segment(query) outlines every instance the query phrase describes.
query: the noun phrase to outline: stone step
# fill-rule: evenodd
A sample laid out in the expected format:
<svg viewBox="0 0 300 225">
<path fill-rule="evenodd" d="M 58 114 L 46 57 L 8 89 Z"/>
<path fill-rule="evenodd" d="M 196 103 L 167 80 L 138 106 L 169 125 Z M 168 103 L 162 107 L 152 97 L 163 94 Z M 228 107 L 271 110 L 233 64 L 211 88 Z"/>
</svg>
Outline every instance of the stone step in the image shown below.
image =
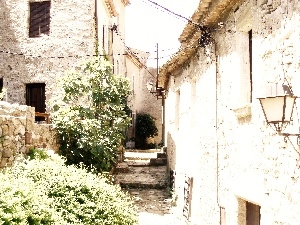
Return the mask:
<svg viewBox="0 0 300 225">
<path fill-rule="evenodd" d="M 157 153 L 157 158 L 167 158 L 167 157 L 166 153 L 162 152 L 158 152 L 160 153 Z"/>
<path fill-rule="evenodd" d="M 120 163 L 118 163 L 114 171 L 114 173 L 128 173 L 129 171 L 129 167 L 128 163 L 124 162 Z"/>
<path fill-rule="evenodd" d="M 167 159 L 165 158 L 153 158 L 151 159 L 150 160 L 150 166 L 163 166 L 167 165 Z"/>
<path fill-rule="evenodd" d="M 162 189 L 167 187 L 167 183 L 166 174 L 167 170 L 166 166 L 156 166 L 140 167 L 136 166 L 134 167 L 130 166 L 128 167 L 129 171 L 125 173 L 119 172 L 114 174 L 114 179 L 115 183 L 120 185 L 123 188 L 142 188 L 147 189 L 151 188 L 158 189 Z"/>
<path fill-rule="evenodd" d="M 125 152 L 124 155 L 125 159 L 132 159 L 130 160 L 139 159 L 144 159 L 157 158 L 157 152 L 147 152 L 143 153 L 133 152 Z"/>
<path fill-rule="evenodd" d="M 126 149 L 125 152 L 129 152 L 142 153 L 153 153 L 160 152 L 163 150 L 159 149 L 148 149 L 144 150 L 134 149 Z"/>
<path fill-rule="evenodd" d="M 168 186 L 167 185 L 165 182 L 161 183 L 150 183 L 136 182 L 122 182 L 124 181 L 117 183 L 122 187 L 120 188 L 131 189 L 164 189 Z"/>
<path fill-rule="evenodd" d="M 125 162 L 129 165 L 127 166 L 139 167 L 143 167 L 150 166 L 150 159 L 144 160 L 131 160 L 125 159 L 124 163 Z"/>
</svg>

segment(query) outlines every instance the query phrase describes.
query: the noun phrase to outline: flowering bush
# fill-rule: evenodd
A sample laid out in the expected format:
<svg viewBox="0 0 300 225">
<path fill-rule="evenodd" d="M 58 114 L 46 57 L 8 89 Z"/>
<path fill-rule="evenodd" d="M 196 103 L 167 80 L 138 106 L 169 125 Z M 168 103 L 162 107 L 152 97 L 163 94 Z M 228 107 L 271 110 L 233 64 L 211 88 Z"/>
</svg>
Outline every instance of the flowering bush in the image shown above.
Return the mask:
<svg viewBox="0 0 300 225">
<path fill-rule="evenodd" d="M 6 225 L 21 224 L 82 224 L 87 225 L 91 224 L 108 225 L 132 225 L 137 223 L 137 217 L 136 210 L 130 198 L 126 193 L 122 192 L 119 186 L 112 185 L 107 179 L 102 176 L 86 171 L 83 167 L 66 166 L 63 159 L 56 155 L 47 159 L 41 160 L 25 160 L 15 165 L 0 172 L 0 224 Z"/>
</svg>

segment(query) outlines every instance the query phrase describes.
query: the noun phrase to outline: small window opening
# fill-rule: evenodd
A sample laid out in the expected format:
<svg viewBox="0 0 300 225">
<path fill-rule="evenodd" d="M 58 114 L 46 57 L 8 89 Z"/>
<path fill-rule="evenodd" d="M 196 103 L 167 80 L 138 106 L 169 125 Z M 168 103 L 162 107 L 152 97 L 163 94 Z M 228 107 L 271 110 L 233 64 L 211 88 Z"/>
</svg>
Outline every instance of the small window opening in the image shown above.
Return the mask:
<svg viewBox="0 0 300 225">
<path fill-rule="evenodd" d="M 50 31 L 50 1 L 45 1 L 43 2 L 31 2 L 30 5 L 30 12 L 29 31 L 29 37 L 40 37 L 43 35 L 49 35 Z"/>
</svg>

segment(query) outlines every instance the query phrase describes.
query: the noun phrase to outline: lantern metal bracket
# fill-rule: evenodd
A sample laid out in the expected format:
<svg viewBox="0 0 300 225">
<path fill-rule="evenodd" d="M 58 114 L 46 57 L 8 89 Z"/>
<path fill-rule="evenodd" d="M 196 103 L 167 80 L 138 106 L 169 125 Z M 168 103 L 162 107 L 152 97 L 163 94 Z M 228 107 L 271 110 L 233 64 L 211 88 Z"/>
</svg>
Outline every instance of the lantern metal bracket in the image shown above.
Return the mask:
<svg viewBox="0 0 300 225">
<path fill-rule="evenodd" d="M 284 136 L 284 141 L 286 144 L 289 136 L 293 136 L 297 137 L 297 145 L 300 146 L 300 133 L 283 133 L 279 132 L 277 133 L 281 136 Z"/>
</svg>

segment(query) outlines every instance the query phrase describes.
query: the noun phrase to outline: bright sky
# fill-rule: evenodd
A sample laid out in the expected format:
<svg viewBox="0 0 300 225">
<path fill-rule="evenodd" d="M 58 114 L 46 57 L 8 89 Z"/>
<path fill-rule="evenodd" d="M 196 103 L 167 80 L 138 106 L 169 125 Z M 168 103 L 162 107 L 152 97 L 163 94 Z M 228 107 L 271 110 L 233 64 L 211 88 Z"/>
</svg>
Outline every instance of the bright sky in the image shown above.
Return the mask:
<svg viewBox="0 0 300 225">
<path fill-rule="evenodd" d="M 156 67 L 156 45 L 158 42 L 159 54 L 159 66 L 161 66 L 170 58 L 166 56 L 174 54 L 180 46 L 178 39 L 184 28 L 187 22 L 187 21 L 156 6 L 148 0 L 130 0 L 131 4 L 127 6 L 125 14 L 126 44 L 129 47 L 134 48 L 151 53 L 147 65 L 151 67 Z M 150 0 L 174 12 L 187 18 L 190 18 L 198 6 L 200 0 Z"/>
</svg>

